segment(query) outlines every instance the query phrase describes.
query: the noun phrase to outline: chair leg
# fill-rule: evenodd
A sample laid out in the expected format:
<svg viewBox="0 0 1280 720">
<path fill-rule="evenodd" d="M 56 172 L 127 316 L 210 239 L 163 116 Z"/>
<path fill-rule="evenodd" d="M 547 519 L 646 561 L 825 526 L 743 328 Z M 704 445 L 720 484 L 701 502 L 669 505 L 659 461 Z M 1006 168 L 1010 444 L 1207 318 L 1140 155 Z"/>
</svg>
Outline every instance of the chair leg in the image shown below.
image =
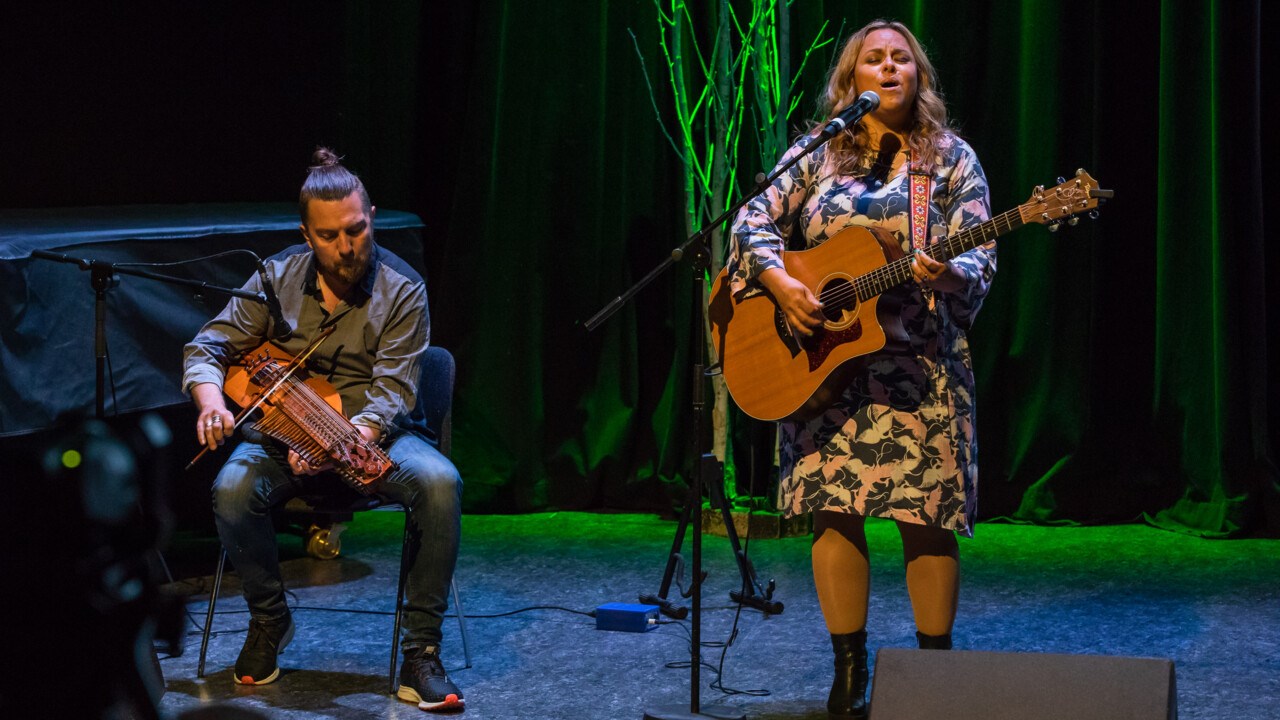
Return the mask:
<svg viewBox="0 0 1280 720">
<path fill-rule="evenodd" d="M 461 639 L 463 644 L 465 663 L 466 668 L 472 668 L 472 660 L 465 620 L 464 612 L 460 600 L 456 582 L 456 578 L 451 578 L 451 593 L 456 616 L 458 620 Z"/>
<path fill-rule="evenodd" d="M 394 616 L 393 637 L 391 645 L 389 677 L 389 694 L 396 695 L 398 688 L 398 683 L 396 671 L 401 630 L 405 588 L 407 579 L 408 568 L 409 532 L 409 518 L 407 507 L 404 511 L 404 527 L 402 541 L 401 559 Z"/>
<path fill-rule="evenodd" d="M 227 557 L 226 549 L 222 547 L 208 603 L 208 608 L 203 631 L 198 663 L 197 678 L 204 678 L 205 663 L 208 643 L 211 633 L 211 628 L 215 612 L 216 602 L 219 594 Z"/>
</svg>

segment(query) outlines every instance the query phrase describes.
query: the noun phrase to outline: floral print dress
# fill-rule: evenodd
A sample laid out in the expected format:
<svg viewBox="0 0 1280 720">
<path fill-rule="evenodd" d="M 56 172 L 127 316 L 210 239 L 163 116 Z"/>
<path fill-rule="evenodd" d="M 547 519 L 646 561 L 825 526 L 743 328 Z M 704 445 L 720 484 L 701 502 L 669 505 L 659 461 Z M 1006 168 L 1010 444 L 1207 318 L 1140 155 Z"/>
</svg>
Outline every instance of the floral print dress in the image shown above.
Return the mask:
<svg viewBox="0 0 1280 720">
<path fill-rule="evenodd" d="M 779 437 L 779 509 L 788 517 L 818 510 L 840 511 L 944 528 L 972 537 L 977 497 L 977 452 L 973 371 L 966 333 L 988 292 L 996 267 L 995 244 L 989 243 L 951 259 L 968 281 L 957 293 L 934 293 L 933 306 L 914 282 L 893 291 L 902 297 L 901 320 L 910 340 L 908 351 L 866 355 L 862 370 L 833 405 L 809 421 L 781 421 Z M 824 167 L 825 145 L 801 160 L 740 211 L 733 225 L 729 262 L 730 288 L 738 299 L 763 291 L 756 278 L 767 268 L 781 267 L 786 237 L 802 238 L 805 248 L 814 247 L 850 225 L 875 226 L 894 234 L 905 253 L 911 251 L 909 162 L 893 173 L 867 165 L 851 176 L 833 174 Z M 937 157 L 930 178 L 929 223 L 935 233 L 951 234 L 990 218 L 987 182 L 974 151 L 961 139 L 952 137 Z M 807 137 L 788 150 L 779 167 L 801 150 Z"/>
</svg>

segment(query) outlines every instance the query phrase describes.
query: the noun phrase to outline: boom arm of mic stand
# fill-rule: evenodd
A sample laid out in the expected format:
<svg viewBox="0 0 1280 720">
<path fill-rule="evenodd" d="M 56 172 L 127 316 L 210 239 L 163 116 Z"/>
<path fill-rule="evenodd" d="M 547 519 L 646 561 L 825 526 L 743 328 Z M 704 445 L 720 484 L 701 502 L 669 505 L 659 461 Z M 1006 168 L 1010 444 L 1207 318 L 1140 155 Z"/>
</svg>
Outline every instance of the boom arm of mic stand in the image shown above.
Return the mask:
<svg viewBox="0 0 1280 720">
<path fill-rule="evenodd" d="M 127 267 L 122 267 L 117 264 L 73 257 L 62 253 L 43 250 L 31 250 L 31 256 L 75 265 L 81 270 L 91 270 L 99 266 L 105 266 L 110 272 L 140 277 L 178 285 L 186 286 L 250 300 L 265 304 L 267 300 L 265 293 L 255 293 L 238 289 L 214 285 L 204 281 L 175 277 Z"/>
<path fill-rule="evenodd" d="M 669 256 L 621 295 L 614 298 L 603 308 L 583 323 L 585 328 L 591 332 L 611 316 L 636 294 L 658 276 L 675 263 L 681 260 L 690 246 L 697 242 L 694 257 L 706 257 L 705 242 L 705 232 L 699 231 L 692 236 L 682 245 L 672 250 Z"/>
<path fill-rule="evenodd" d="M 803 150 L 770 175 L 758 174 L 755 188 L 725 210 L 721 215 L 688 238 L 683 244 L 672 250 L 669 256 L 621 295 L 611 300 L 599 311 L 582 324 L 589 332 L 598 327 L 637 293 L 670 266 L 681 260 L 692 250 L 690 261 L 696 269 L 705 269 L 710 263 L 706 240 L 711 231 L 720 225 L 768 187 L 774 181 L 800 160 L 827 142 L 831 138 L 812 138 Z"/>
<path fill-rule="evenodd" d="M 168 276 L 119 266 L 113 263 L 74 257 L 61 253 L 37 249 L 30 252 L 31 257 L 75 265 L 82 271 L 89 271 L 91 284 L 95 292 L 94 318 L 95 398 L 95 418 L 105 418 L 106 375 L 107 371 L 106 317 L 107 291 L 117 283 L 116 273 L 131 275 L 169 283 L 200 288 L 257 301 L 265 304 L 267 300 L 265 294 L 215 286 L 204 282 Z"/>
</svg>

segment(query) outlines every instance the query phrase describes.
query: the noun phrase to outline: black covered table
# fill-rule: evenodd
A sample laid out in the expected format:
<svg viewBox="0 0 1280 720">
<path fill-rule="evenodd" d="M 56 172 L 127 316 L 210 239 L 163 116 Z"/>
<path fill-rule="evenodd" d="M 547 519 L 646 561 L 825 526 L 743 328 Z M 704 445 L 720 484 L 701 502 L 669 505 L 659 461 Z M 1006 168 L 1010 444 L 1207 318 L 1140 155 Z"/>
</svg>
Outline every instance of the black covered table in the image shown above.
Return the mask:
<svg viewBox="0 0 1280 720">
<path fill-rule="evenodd" d="M 65 412 L 93 413 L 95 396 L 94 294 L 89 273 L 70 264 L 31 257 L 31 250 L 49 250 L 75 257 L 114 263 L 168 263 L 245 248 L 264 258 L 302 241 L 296 204 L 276 203 L 101 207 L 30 210 L 0 210 L 0 438 L 48 428 Z M 182 346 L 227 303 L 227 297 L 146 278 L 118 274 L 119 284 L 109 291 L 105 324 L 109 358 L 106 409 L 107 415 L 158 408 L 188 402 L 180 390 Z M 422 221 L 414 214 L 379 209 L 375 223 L 376 241 L 423 272 Z M 250 256 L 237 254 L 211 261 L 146 270 L 239 289 L 257 267 Z"/>
</svg>

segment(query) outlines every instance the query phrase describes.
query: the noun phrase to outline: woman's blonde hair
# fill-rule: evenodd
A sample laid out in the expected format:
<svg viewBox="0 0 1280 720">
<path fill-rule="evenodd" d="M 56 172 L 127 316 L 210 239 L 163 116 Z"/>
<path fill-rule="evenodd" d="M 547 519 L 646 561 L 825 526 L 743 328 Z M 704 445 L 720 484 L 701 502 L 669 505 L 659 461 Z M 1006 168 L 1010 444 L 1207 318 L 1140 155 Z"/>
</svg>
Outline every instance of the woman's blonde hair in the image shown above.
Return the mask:
<svg viewBox="0 0 1280 720">
<path fill-rule="evenodd" d="M 948 147 L 955 136 L 949 122 L 943 98 L 938 90 L 936 73 L 921 44 L 906 26 L 899 22 L 877 19 L 852 34 L 847 40 L 829 74 L 821 106 L 824 118 L 829 118 L 856 100 L 854 73 L 866 37 L 876 30 L 889 29 L 899 33 L 906 41 L 914 58 L 917 70 L 917 90 L 911 113 L 912 119 L 906 142 L 911 151 L 913 164 L 920 170 L 931 171 L 938 153 Z M 869 151 L 869 132 L 860 123 L 842 131 L 828 142 L 826 149 L 831 169 L 840 174 L 854 174 Z M 811 132 L 821 127 L 816 123 Z"/>
</svg>

